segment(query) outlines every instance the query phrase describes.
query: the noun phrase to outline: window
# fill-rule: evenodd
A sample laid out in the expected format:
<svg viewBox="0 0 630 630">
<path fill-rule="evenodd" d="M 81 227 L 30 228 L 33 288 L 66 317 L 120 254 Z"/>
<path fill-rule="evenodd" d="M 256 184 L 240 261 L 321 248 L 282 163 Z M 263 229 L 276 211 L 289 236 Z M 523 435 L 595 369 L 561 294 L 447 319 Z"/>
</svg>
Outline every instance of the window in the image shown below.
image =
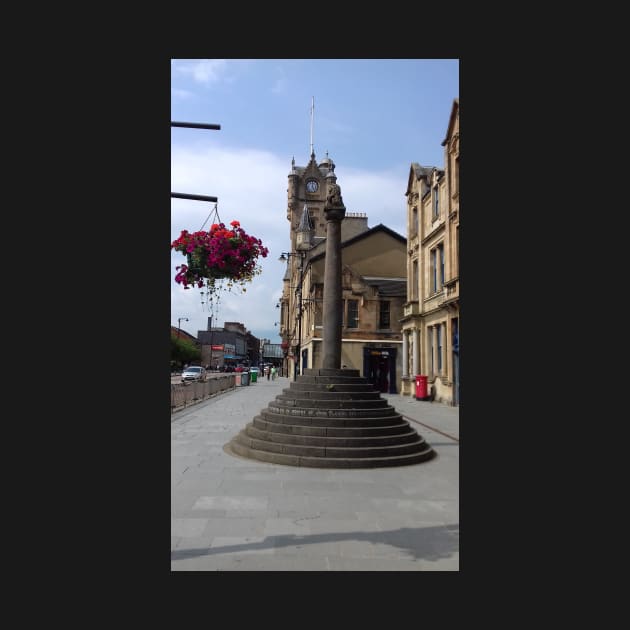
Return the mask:
<svg viewBox="0 0 630 630">
<path fill-rule="evenodd" d="M 390 301 L 380 301 L 379 324 L 379 329 L 385 329 L 390 328 Z"/>
<path fill-rule="evenodd" d="M 452 343 L 453 347 L 452 349 L 454 353 L 459 353 L 459 338 L 458 323 L 458 319 L 454 318 L 452 321 L 452 339 L 453 339 Z"/>
<path fill-rule="evenodd" d="M 416 206 L 412 210 L 411 236 L 414 236 L 418 234 L 418 211 Z"/>
<path fill-rule="evenodd" d="M 418 299 L 418 259 L 412 261 L 412 269 L 411 288 L 410 292 L 412 301 Z"/>
<path fill-rule="evenodd" d="M 437 219 L 439 216 L 439 189 L 436 185 L 433 189 L 433 219 Z"/>
<path fill-rule="evenodd" d="M 445 279 L 444 260 L 444 246 L 442 242 L 438 246 L 430 251 L 431 261 L 431 292 L 436 293 L 443 287 Z"/>
<path fill-rule="evenodd" d="M 346 328 L 358 328 L 358 300 L 347 300 L 347 319 Z"/>
<path fill-rule="evenodd" d="M 429 327 L 427 330 L 428 338 L 428 345 L 430 356 L 430 361 L 429 359 L 430 367 L 430 374 L 433 375 L 434 371 L 434 347 L 433 332 L 433 328 Z"/>
<path fill-rule="evenodd" d="M 315 307 L 313 311 L 313 316 L 312 320 L 315 326 L 320 328 L 323 326 L 322 315 L 322 311 L 321 307 Z"/>
</svg>

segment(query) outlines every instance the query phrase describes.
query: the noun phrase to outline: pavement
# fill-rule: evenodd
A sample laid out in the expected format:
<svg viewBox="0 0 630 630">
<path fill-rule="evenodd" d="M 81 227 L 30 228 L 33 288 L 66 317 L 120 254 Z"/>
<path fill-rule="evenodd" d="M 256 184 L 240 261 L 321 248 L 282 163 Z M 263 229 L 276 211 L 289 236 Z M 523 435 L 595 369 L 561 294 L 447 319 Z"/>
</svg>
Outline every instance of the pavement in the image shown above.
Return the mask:
<svg viewBox="0 0 630 630">
<path fill-rule="evenodd" d="M 171 415 L 171 571 L 459 571 L 459 408 L 392 394 L 382 394 L 432 446 L 438 455 L 428 462 L 402 467 L 351 470 L 303 468 L 260 462 L 227 454 L 222 447 L 291 383 L 288 377 L 278 377 L 275 381 L 262 378 L 255 383 L 230 390 Z"/>
</svg>

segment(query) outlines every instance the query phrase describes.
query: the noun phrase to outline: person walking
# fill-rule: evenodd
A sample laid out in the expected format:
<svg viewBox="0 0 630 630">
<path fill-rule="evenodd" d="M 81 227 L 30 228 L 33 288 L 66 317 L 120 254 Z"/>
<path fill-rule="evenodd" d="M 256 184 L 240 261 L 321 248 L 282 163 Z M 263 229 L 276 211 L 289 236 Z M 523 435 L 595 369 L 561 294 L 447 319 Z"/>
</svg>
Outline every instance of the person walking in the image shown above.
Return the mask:
<svg viewBox="0 0 630 630">
<path fill-rule="evenodd" d="M 276 380 L 277 372 L 277 368 L 274 366 L 272 366 L 271 370 L 272 380 Z"/>
<path fill-rule="evenodd" d="M 269 366 L 265 366 L 265 373 L 267 377 L 267 380 L 270 380 L 270 368 Z"/>
</svg>

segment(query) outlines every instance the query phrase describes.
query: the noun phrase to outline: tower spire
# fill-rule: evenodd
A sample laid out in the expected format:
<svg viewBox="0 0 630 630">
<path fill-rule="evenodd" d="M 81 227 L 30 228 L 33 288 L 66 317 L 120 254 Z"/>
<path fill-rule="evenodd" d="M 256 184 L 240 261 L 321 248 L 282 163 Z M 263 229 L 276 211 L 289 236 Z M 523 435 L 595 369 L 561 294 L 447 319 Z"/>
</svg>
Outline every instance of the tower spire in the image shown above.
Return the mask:
<svg viewBox="0 0 630 630">
<path fill-rule="evenodd" d="M 314 95 L 312 98 L 312 103 L 310 111 L 311 116 L 310 125 L 310 149 L 311 159 L 314 155 L 313 140 L 313 127 L 314 105 Z"/>
</svg>

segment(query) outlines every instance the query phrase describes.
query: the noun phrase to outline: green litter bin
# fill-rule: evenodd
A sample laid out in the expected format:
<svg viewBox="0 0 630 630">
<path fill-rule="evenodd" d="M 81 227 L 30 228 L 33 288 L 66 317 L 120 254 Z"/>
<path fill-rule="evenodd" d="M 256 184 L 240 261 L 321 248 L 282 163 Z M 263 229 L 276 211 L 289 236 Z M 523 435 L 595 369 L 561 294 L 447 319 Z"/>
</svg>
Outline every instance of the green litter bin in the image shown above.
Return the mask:
<svg viewBox="0 0 630 630">
<path fill-rule="evenodd" d="M 251 373 L 250 371 L 250 379 L 251 383 L 256 383 L 257 381 L 257 373 L 256 371 L 252 371 Z"/>
</svg>

